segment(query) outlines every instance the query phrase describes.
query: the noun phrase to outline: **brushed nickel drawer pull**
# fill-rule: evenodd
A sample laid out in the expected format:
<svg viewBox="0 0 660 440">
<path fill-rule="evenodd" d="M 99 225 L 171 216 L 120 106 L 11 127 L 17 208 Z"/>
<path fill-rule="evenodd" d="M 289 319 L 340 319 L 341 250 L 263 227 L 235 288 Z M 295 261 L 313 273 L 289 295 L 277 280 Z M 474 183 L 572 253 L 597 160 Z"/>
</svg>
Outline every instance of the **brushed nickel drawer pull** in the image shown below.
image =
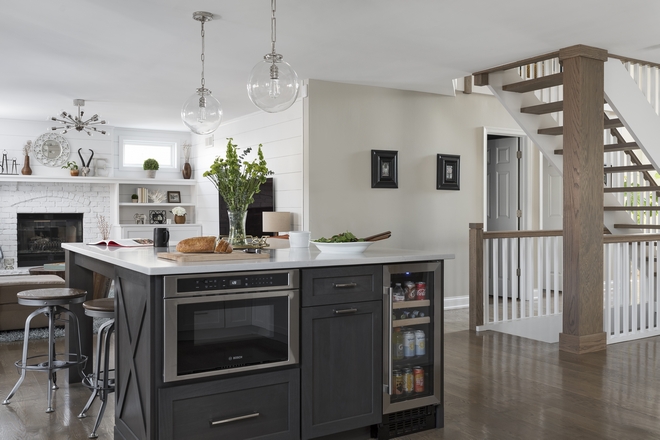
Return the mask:
<svg viewBox="0 0 660 440">
<path fill-rule="evenodd" d="M 210 421 L 212 426 L 233 422 L 248 419 L 257 417 L 261 414 L 257 413 L 252 413 L 254 414 L 250 414 L 231 418 L 222 420 Z"/>
<path fill-rule="evenodd" d="M 334 313 L 337 314 L 342 314 L 355 313 L 359 310 L 355 308 L 349 308 L 351 309 L 335 310 L 334 309 Z"/>
<path fill-rule="evenodd" d="M 333 283 L 333 287 L 336 288 L 348 288 L 357 287 L 357 283 L 353 282 L 349 283 Z"/>
</svg>

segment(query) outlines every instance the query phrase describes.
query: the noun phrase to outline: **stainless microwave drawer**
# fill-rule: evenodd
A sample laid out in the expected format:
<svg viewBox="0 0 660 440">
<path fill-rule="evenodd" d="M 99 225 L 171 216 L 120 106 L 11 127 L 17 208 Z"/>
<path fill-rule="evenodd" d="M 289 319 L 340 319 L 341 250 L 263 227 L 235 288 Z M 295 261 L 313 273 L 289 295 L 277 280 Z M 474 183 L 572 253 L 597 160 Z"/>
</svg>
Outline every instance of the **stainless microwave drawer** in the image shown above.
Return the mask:
<svg viewBox="0 0 660 440">
<path fill-rule="evenodd" d="M 161 389 L 159 395 L 159 438 L 164 440 L 193 439 L 197 440 L 212 439 L 225 439 L 240 440 L 256 438 L 273 440 L 298 439 L 300 422 L 300 370 L 295 368 L 280 371 L 255 374 L 207 382 Z"/>
<path fill-rule="evenodd" d="M 374 300 L 381 300 L 383 296 L 382 289 L 382 265 L 369 265 L 367 266 L 344 266 L 302 270 L 302 307 Z"/>
</svg>

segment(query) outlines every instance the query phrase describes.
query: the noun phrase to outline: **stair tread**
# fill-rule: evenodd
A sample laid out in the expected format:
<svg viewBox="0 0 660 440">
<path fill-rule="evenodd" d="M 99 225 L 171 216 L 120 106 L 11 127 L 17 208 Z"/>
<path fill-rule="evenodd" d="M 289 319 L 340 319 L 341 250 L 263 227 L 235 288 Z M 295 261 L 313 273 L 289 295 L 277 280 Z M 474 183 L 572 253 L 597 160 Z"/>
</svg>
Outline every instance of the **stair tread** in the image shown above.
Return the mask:
<svg viewBox="0 0 660 440">
<path fill-rule="evenodd" d="M 563 111 L 563 101 L 557 101 L 553 102 L 520 108 L 521 113 L 533 114 L 537 115 L 546 114 Z"/>
<path fill-rule="evenodd" d="M 654 170 L 654 166 L 650 164 L 645 165 L 632 165 L 626 166 L 608 167 L 604 167 L 604 173 L 617 173 L 633 171 L 650 171 Z"/>
<path fill-rule="evenodd" d="M 538 129 L 537 133 L 547 135 L 563 135 L 563 126 L 557 126 L 555 127 L 550 127 L 546 128 Z M 604 121 L 604 129 L 608 129 L 617 128 L 623 127 L 623 123 L 618 119 L 609 119 Z"/>
<path fill-rule="evenodd" d="M 660 211 L 660 206 L 604 206 L 604 211 L 656 211 Z"/>
<path fill-rule="evenodd" d="M 502 90 L 510 92 L 523 93 L 561 85 L 563 84 L 563 72 L 555 74 L 510 84 L 502 86 Z"/>
<path fill-rule="evenodd" d="M 622 143 L 610 144 L 604 145 L 604 152 L 626 151 L 640 149 L 636 142 L 630 142 L 628 143 Z M 563 154 L 563 149 L 554 150 L 554 154 L 561 155 Z"/>
<path fill-rule="evenodd" d="M 660 191 L 660 186 L 636 186 L 632 187 L 605 187 L 603 192 L 607 193 L 632 192 L 646 192 L 644 191 L 655 192 Z"/>
<path fill-rule="evenodd" d="M 614 224 L 614 228 L 623 229 L 660 229 L 660 225 L 642 224 Z"/>
</svg>

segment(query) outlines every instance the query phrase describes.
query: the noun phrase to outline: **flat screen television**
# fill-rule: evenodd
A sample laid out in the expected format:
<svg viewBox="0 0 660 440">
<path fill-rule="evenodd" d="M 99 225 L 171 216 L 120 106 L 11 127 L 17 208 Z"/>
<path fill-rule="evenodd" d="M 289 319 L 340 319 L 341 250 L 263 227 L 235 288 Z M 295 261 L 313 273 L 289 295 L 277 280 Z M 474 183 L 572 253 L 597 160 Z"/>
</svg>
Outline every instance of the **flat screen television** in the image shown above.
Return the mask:
<svg viewBox="0 0 660 440">
<path fill-rule="evenodd" d="M 266 182 L 260 186 L 260 191 L 254 195 L 254 202 L 248 206 L 248 210 L 246 220 L 246 234 L 251 236 L 260 237 L 264 235 L 262 217 L 262 213 L 266 211 L 275 211 L 274 196 L 274 191 L 273 178 L 268 178 Z M 219 236 L 228 236 L 229 232 L 229 227 L 228 208 L 223 198 L 219 194 Z"/>
</svg>

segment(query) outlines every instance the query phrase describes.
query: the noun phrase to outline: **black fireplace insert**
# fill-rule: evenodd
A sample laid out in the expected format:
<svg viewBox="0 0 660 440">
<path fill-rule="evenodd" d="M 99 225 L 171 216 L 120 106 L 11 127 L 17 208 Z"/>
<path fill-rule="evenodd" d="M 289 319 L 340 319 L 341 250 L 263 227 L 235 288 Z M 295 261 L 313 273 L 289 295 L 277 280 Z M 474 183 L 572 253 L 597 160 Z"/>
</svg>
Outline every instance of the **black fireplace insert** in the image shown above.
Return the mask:
<svg viewBox="0 0 660 440">
<path fill-rule="evenodd" d="M 39 266 L 45 263 L 63 262 L 65 257 L 64 251 L 61 247 L 62 242 L 83 242 L 83 214 L 71 213 L 18 213 L 17 218 L 17 267 Z"/>
</svg>

